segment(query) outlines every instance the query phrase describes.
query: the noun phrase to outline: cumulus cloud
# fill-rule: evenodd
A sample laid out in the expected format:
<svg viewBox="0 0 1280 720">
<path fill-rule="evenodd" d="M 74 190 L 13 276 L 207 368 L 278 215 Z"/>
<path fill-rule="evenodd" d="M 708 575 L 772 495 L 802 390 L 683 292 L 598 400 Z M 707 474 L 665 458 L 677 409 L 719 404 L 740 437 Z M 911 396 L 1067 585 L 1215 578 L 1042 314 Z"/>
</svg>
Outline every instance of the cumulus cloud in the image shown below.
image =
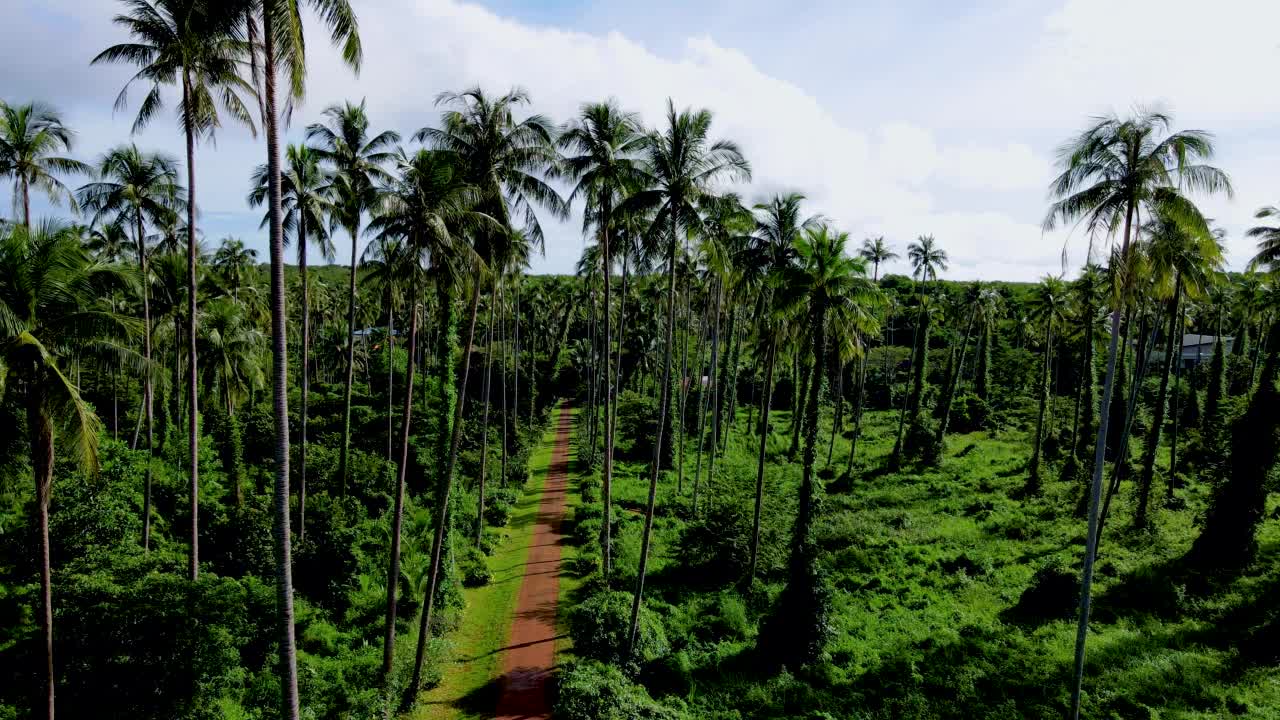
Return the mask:
<svg viewBox="0 0 1280 720">
<path fill-rule="evenodd" d="M 937 93 L 939 113 L 871 123 L 844 105 L 838 113 L 801 85 L 763 70 L 759 60 L 787 46 L 738 49 L 717 41 L 715 26 L 655 51 L 637 37 L 619 32 L 590 33 L 522 22 L 460 0 L 370 0 L 359 7 L 367 62 L 358 78 L 344 68 L 313 26 L 308 96 L 288 136 L 295 142 L 328 102 L 366 97 L 374 125 L 408 133 L 437 120 L 436 93 L 478 85 L 497 93 L 517 84 L 531 91 L 535 111 L 562 122 L 584 102 L 613 96 L 653 125 L 661 121 L 668 96 L 679 106 L 709 107 L 716 113 L 715 134 L 738 141 L 753 164 L 754 184 L 742 190 L 750 200 L 777 190 L 802 190 L 812 206 L 855 235 L 884 234 L 901 248 L 919 233 L 932 233 L 953 256 L 952 276 L 1027 280 L 1059 270 L 1066 234 L 1046 237 L 1039 229 L 1053 145 L 1092 111 L 1133 98 L 1135 76 L 1143 93 L 1183 105 L 1192 118 L 1221 119 L 1230 126 L 1261 122 L 1280 100 L 1251 88 L 1237 64 L 1230 78 L 1193 69 L 1203 63 L 1222 72 L 1225 62 L 1251 61 L 1258 68 L 1276 49 L 1262 38 L 1275 22 L 1256 22 L 1277 11 L 1239 2 L 1194 15 L 1190 1 L 1109 4 L 1101 0 L 1070 0 L 1042 18 L 1024 61 L 993 75 L 975 74 L 971 87 L 911 88 L 865 100 L 890 108 L 907 94 Z M 109 104 L 126 75 L 123 69 L 88 68 L 90 56 L 123 36 L 109 23 L 115 4 L 28 0 L 0 33 L 0 84 L 8 100 L 39 96 L 65 108 L 70 122 L 82 131 L 81 155 L 93 154 L 127 136 L 130 115 L 112 116 Z M 226 130 L 214 146 L 201 146 L 197 160 L 204 224 L 210 240 L 235 233 L 264 248 L 256 214 L 243 204 L 248 174 L 262 158 L 261 143 L 236 130 Z M 535 261 L 534 271 L 570 271 L 582 245 L 579 221 L 547 224 L 547 257 Z M 170 117 L 162 117 L 138 142 L 179 154 L 182 146 Z M 1210 49 L 1187 45 L 1189 26 L 1209 36 Z M 1220 216 L 1238 225 L 1249 213 L 1228 205 Z M 1138 75 L 1117 74 L 1116 58 L 1132 63 Z M 1132 34 L 1124 29 L 1154 23 L 1161 31 Z M 1264 166 L 1249 162 L 1251 179 L 1265 180 Z M 1183 7 L 1179 22 L 1165 19 L 1171 6 Z M 1210 33 L 1186 18 L 1209 22 L 1222 33 Z M 1083 243 L 1071 241 L 1072 261 L 1079 262 Z"/>
</svg>

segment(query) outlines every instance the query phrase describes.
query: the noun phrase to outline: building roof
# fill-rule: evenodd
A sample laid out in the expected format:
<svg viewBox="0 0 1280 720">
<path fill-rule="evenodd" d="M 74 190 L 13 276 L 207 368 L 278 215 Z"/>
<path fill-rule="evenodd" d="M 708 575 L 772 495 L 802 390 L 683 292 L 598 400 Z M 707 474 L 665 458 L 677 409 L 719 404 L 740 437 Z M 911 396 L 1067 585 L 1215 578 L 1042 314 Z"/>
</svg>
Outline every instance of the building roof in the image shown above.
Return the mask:
<svg viewBox="0 0 1280 720">
<path fill-rule="evenodd" d="M 1193 347 L 1200 345 L 1207 345 L 1211 346 L 1217 341 L 1217 336 L 1196 334 L 1184 334 L 1182 338 L 1182 344 L 1184 348 Z M 1223 342 L 1230 343 L 1235 339 L 1231 336 L 1222 336 Z"/>
</svg>

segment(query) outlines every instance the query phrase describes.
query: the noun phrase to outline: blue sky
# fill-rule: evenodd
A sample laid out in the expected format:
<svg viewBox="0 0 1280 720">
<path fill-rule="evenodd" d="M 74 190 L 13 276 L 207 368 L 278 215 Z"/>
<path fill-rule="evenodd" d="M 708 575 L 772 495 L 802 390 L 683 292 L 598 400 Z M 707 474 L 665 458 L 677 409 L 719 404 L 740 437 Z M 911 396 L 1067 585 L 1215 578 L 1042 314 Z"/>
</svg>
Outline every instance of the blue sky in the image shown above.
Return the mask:
<svg viewBox="0 0 1280 720">
<path fill-rule="evenodd" d="M 901 248 L 919 234 L 932 233 L 953 257 L 949 277 L 1029 280 L 1061 270 L 1064 245 L 1071 267 L 1083 260 L 1084 238 L 1040 232 L 1055 147 L 1094 115 L 1146 102 L 1170 106 L 1180 127 L 1204 128 L 1217 134 L 1219 164 L 1233 175 L 1236 198 L 1207 200 L 1203 206 L 1228 232 L 1228 259 L 1240 269 L 1252 250 L 1243 234 L 1256 207 L 1280 201 L 1275 168 L 1280 167 L 1280 95 L 1267 88 L 1280 66 L 1280 7 L 1275 3 L 1224 0 L 1210 6 L 1196 0 L 1052 0 L 988 2 L 677 2 L 358 0 L 367 64 L 358 78 L 343 69 L 318 32 L 312 33 L 309 94 L 289 134 L 293 142 L 330 102 L 366 96 L 374 126 L 409 133 L 436 120 L 434 94 L 477 84 L 497 92 L 517 84 L 530 90 L 536 111 L 563 121 L 584 101 L 612 96 L 655 123 L 666 100 L 713 109 L 717 132 L 740 142 L 754 166 L 754 183 L 738 190 L 752 200 L 780 190 L 805 191 L 812 211 L 825 214 L 856 238 L 879 233 Z M 96 51 L 125 38 L 109 21 L 119 4 L 110 0 L 17 0 L 0 31 L 0 97 L 14 103 L 38 98 L 59 107 L 79 134 L 75 155 L 87 160 L 128 137 L 132 114 L 111 112 L 111 104 L 128 70 L 88 66 Z M 211 244 L 230 234 L 264 249 L 257 214 L 243 203 L 250 170 L 263 159 L 262 144 L 238 128 L 226 128 L 212 145 L 201 145 L 196 161 L 202 229 Z M 534 272 L 568 271 L 583 247 L 579 217 L 565 224 L 547 221 L 547 254 L 533 263 Z M 172 113 L 164 113 L 135 142 L 182 157 L 182 146 Z"/>
</svg>

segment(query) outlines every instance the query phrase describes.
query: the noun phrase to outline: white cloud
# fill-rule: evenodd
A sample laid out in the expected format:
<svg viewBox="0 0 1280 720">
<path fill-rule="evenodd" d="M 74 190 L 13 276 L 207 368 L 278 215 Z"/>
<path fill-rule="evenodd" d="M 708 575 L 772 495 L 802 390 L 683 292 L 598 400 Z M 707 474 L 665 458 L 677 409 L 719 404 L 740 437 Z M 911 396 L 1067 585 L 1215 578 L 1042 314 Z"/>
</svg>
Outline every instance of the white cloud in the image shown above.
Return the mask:
<svg viewBox="0 0 1280 720">
<path fill-rule="evenodd" d="M 716 111 L 715 134 L 738 141 L 753 164 L 755 182 L 747 197 L 787 188 L 805 192 L 812 205 L 858 237 L 877 231 L 901 247 L 917 234 L 932 233 L 952 255 L 952 276 L 1027 280 L 1058 271 L 1064 236 L 1043 237 L 1039 228 L 1053 145 L 1093 113 L 1126 105 L 1136 97 L 1168 100 L 1187 124 L 1222 127 L 1223 158 L 1237 165 L 1238 201 L 1207 206 L 1238 237 L 1255 205 L 1280 199 L 1266 197 L 1279 149 L 1273 142 L 1263 157 L 1232 149 L 1242 127 L 1259 136 L 1274 137 L 1280 97 L 1256 86 L 1259 68 L 1276 67 L 1278 42 L 1268 37 L 1280 19 L 1280 7 L 1229 0 L 1208 10 L 1193 0 L 1068 0 L 1051 13 L 1031 18 L 1019 62 L 966 75 L 947 71 L 937 86 L 877 85 L 875 96 L 853 87 L 848 94 L 877 109 L 866 121 L 855 107 L 818 97 L 791 80 L 766 73 L 761 64 L 803 39 L 739 50 L 716 41 L 717 25 L 701 29 L 659 54 L 630 33 L 591 33 L 524 23 L 458 0 L 366 0 L 359 9 L 367 62 L 357 78 L 342 66 L 318 27 L 311 27 L 309 93 L 289 137 L 295 142 L 327 103 L 366 96 L 374 125 L 408 133 L 436 121 L 436 93 L 477 85 L 497 93 L 517 84 L 530 90 L 536 111 L 562 122 L 583 102 L 612 96 L 653 123 L 661 121 L 667 99 Z M 27 1 L 0 33 L 0 86 L 25 95 L 40 93 L 66 110 L 70 122 L 81 130 L 80 156 L 90 156 L 127 137 L 130 115 L 111 116 L 110 105 L 125 69 L 89 68 L 88 59 L 101 48 L 125 38 L 109 21 L 114 2 Z M 261 143 L 228 129 L 215 147 L 201 146 L 197 158 L 201 204 L 210 240 L 234 232 L 263 247 L 256 214 L 243 203 L 249 173 L 262 157 Z M 536 271 L 568 271 L 583 245 L 577 224 L 548 225 L 547 259 L 536 262 Z M 137 142 L 181 156 L 182 146 L 170 116 L 164 115 Z M 829 95 L 841 92 L 842 68 L 819 66 L 800 81 Z M 920 108 L 920 96 L 935 97 L 928 110 L 892 121 L 892 108 Z M 57 56 L 42 62 L 55 29 L 63 28 Z M 1232 259 L 1248 254 L 1247 244 L 1233 238 Z M 892 78 L 897 60 L 886 57 L 884 74 Z M 1004 38 L 990 38 L 1008 53 L 1013 45 Z M 1083 240 L 1072 240 L 1073 256 L 1082 254 Z"/>
</svg>

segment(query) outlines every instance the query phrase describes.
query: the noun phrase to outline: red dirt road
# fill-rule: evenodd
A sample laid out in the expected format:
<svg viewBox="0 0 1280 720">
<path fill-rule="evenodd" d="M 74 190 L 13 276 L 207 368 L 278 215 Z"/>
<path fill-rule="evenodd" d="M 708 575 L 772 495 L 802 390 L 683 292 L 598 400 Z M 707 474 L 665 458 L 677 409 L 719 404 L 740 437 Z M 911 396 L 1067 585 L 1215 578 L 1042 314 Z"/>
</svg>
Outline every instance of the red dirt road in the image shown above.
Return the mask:
<svg viewBox="0 0 1280 720">
<path fill-rule="evenodd" d="M 496 710 L 497 720 L 535 720 L 552 718 L 548 689 L 555 663 L 556 625 L 561 563 L 562 522 L 564 517 L 567 487 L 567 466 L 572 416 L 566 407 L 559 408 L 555 443 L 534 529 L 511 632 L 503 663 L 502 688 Z"/>
</svg>

